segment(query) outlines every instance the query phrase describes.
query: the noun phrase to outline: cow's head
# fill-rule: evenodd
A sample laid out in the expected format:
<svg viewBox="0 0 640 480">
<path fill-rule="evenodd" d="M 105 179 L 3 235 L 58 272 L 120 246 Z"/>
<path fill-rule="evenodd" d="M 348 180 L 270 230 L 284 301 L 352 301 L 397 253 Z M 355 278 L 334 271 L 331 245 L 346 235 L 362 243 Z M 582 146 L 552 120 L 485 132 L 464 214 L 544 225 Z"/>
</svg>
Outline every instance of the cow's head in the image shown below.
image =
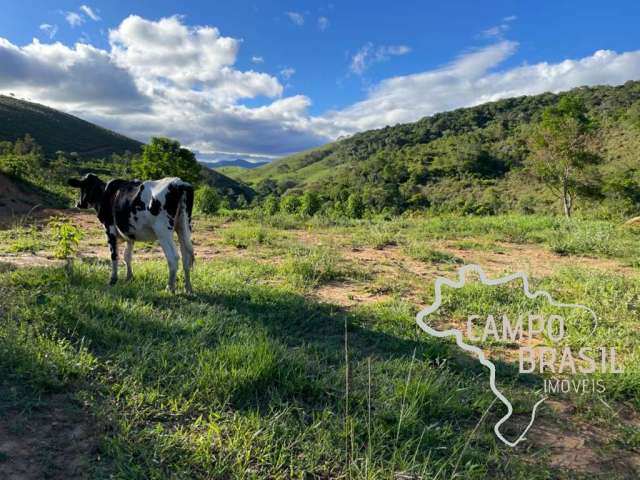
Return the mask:
<svg viewBox="0 0 640 480">
<path fill-rule="evenodd" d="M 85 209 L 90 207 L 97 208 L 101 201 L 105 188 L 105 183 L 96 176 L 95 174 L 89 173 L 81 179 L 69 179 L 68 183 L 71 187 L 80 188 L 80 199 L 76 206 L 76 207 Z"/>
</svg>

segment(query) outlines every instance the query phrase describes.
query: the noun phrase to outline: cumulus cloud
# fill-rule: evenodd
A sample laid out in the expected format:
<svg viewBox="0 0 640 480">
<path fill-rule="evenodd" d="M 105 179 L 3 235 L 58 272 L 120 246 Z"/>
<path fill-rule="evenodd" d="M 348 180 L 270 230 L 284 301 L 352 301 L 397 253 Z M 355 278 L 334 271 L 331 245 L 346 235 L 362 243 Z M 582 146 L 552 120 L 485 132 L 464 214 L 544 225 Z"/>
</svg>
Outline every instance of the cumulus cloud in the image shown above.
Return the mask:
<svg viewBox="0 0 640 480">
<path fill-rule="evenodd" d="M 298 12 L 292 11 L 287 11 L 289 12 L 284 12 L 292 23 L 298 26 L 302 26 L 305 22 L 304 15 Z"/>
<path fill-rule="evenodd" d="M 113 63 L 108 53 L 87 44 L 76 44 L 72 49 L 60 43 L 44 44 L 34 38 L 32 43 L 20 48 L 12 44 L 7 40 L 0 37 L 0 89 L 14 91 L 16 95 L 40 100 L 47 104 L 70 108 L 97 108 L 112 112 L 116 110 L 138 110 L 145 107 L 147 100 L 138 90 L 131 75 Z"/>
<path fill-rule="evenodd" d="M 39 26 L 39 29 L 43 31 L 49 38 L 49 39 L 53 39 L 56 35 L 58 31 L 58 26 L 45 23 L 44 23 Z"/>
<path fill-rule="evenodd" d="M 88 17 L 93 21 L 97 21 L 101 20 L 101 19 L 95 11 L 90 7 L 86 5 L 80 5 L 80 10 Z"/>
<path fill-rule="evenodd" d="M 324 31 L 329 27 L 329 23 L 330 23 L 328 18 L 324 16 L 320 16 L 318 19 L 318 27 L 320 31 Z"/>
<path fill-rule="evenodd" d="M 155 135 L 165 135 L 177 138 L 184 144 L 201 152 L 223 151 L 267 155 L 281 155 L 316 145 L 326 140 L 310 130 L 306 111 L 311 101 L 305 96 L 282 98 L 283 87 L 275 76 L 251 70 L 243 71 L 234 67 L 241 41 L 220 34 L 216 28 L 205 26 L 190 27 L 184 24 L 180 16 L 151 21 L 131 15 L 109 33 L 110 49 L 105 50 L 80 42 L 72 47 L 59 43 L 43 44 L 37 40 L 20 47 L 0 37 L 0 92 L 14 92 L 19 97 L 51 105 L 144 141 Z M 242 99 L 264 97 L 264 106 L 252 108 L 242 105 Z M 284 75 L 292 75 L 294 70 L 286 70 Z"/>
<path fill-rule="evenodd" d="M 356 74 L 361 75 L 373 64 L 388 60 L 392 56 L 398 56 L 407 54 L 411 51 L 410 47 L 403 45 L 380 46 L 376 47 L 370 42 L 368 42 L 353 55 L 351 59 L 350 68 L 351 72 Z"/>
<path fill-rule="evenodd" d="M 85 20 L 83 16 L 76 12 L 72 12 L 70 11 L 65 13 L 65 18 L 68 23 L 71 27 L 75 27 L 79 26 L 83 24 Z"/>
</svg>

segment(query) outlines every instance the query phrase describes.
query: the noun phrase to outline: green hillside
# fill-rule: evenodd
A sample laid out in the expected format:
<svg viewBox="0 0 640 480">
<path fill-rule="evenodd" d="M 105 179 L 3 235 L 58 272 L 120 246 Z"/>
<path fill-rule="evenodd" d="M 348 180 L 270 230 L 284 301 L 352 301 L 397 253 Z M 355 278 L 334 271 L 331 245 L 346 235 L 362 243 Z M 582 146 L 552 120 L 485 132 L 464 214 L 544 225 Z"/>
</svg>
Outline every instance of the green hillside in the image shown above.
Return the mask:
<svg viewBox="0 0 640 480">
<path fill-rule="evenodd" d="M 141 151 L 142 143 L 63 112 L 38 104 L 0 95 L 0 141 L 7 141 L 14 142 L 27 134 L 31 135 L 43 149 L 45 154 L 50 157 L 54 156 L 57 151 L 75 152 L 80 156 L 86 158 L 97 158 L 109 156 L 114 153 L 122 154 L 128 151 L 134 153 Z"/>
<path fill-rule="evenodd" d="M 601 206 L 615 203 L 615 210 L 636 211 L 640 203 L 640 167 L 637 154 L 640 149 L 640 82 L 631 81 L 621 86 L 582 87 L 559 95 L 548 93 L 535 96 L 513 98 L 437 114 L 412 123 L 359 133 L 348 138 L 278 160 L 266 166 L 250 170 L 227 172 L 254 186 L 261 195 L 288 196 L 310 191 L 317 193 L 326 209 L 346 201 L 352 193 L 358 195 L 371 212 L 391 211 L 395 213 L 411 209 L 428 209 L 461 213 L 498 213 L 506 211 L 548 211 L 558 207 L 553 199 L 529 177 L 525 164 L 530 155 L 529 140 L 532 124 L 539 120 L 544 109 L 557 104 L 561 98 L 568 95 L 579 97 L 598 126 L 598 152 L 603 157 L 599 169 L 593 173 L 604 180 L 591 198 L 598 197 Z"/>
</svg>

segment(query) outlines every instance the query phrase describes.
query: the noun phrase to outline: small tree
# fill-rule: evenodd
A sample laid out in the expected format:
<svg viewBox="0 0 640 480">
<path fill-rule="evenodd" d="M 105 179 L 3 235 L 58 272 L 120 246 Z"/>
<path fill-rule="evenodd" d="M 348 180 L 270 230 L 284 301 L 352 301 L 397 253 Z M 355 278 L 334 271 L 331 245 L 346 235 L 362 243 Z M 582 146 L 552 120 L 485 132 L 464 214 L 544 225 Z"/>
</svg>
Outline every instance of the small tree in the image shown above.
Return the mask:
<svg viewBox="0 0 640 480">
<path fill-rule="evenodd" d="M 311 216 L 315 214 L 319 210 L 321 205 L 320 200 L 318 196 L 315 192 L 305 192 L 301 199 L 300 212 L 305 215 Z"/>
<path fill-rule="evenodd" d="M 158 179 L 164 177 L 179 177 L 186 181 L 193 183 L 198 183 L 201 168 L 196 159 L 194 154 L 189 150 L 180 146 L 180 142 L 162 137 L 153 137 L 150 144 L 144 146 L 142 157 L 133 161 L 132 168 L 135 174 L 141 178 L 146 179 Z"/>
<path fill-rule="evenodd" d="M 556 106 L 545 108 L 541 120 L 534 128 L 530 143 L 532 152 L 528 162 L 531 171 L 535 177 L 547 186 L 554 196 L 561 200 L 566 217 L 571 217 L 576 196 L 580 190 L 589 186 L 588 167 L 597 163 L 600 158 L 593 152 L 596 138 L 596 125 L 587 115 L 587 110 L 582 100 L 574 96 L 564 96 Z"/>
<path fill-rule="evenodd" d="M 221 204 L 221 199 L 217 191 L 213 188 L 209 186 L 202 186 L 195 191 L 195 200 L 196 208 L 201 212 L 209 215 L 217 213 Z"/>
<path fill-rule="evenodd" d="M 280 206 L 281 210 L 287 213 L 293 214 L 298 212 L 301 204 L 300 197 L 296 195 L 286 195 L 281 199 Z"/>
<path fill-rule="evenodd" d="M 347 200 L 346 210 L 346 214 L 352 218 L 362 218 L 365 210 L 365 206 L 361 195 L 355 192 L 350 194 Z"/>
<path fill-rule="evenodd" d="M 277 213 L 280 207 L 278 197 L 272 195 L 267 196 L 262 205 L 263 212 L 267 215 L 271 216 Z"/>
</svg>

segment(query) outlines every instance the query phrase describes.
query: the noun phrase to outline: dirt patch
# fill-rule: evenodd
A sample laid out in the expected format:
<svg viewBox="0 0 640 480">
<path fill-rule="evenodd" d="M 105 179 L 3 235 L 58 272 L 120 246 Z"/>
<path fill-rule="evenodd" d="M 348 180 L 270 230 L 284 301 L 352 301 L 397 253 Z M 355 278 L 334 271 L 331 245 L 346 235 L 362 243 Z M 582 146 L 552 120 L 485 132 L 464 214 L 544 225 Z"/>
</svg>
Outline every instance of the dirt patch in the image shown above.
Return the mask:
<svg viewBox="0 0 640 480">
<path fill-rule="evenodd" d="M 567 405 L 561 402 L 551 402 L 550 406 L 556 412 L 557 418 L 554 422 L 543 417 L 538 418 L 527 436 L 533 447 L 545 451 L 548 456 L 548 465 L 555 470 L 583 475 L 588 478 L 638 479 L 640 474 L 640 453 L 619 448 L 615 446 L 611 433 L 601 427 L 587 424 L 571 415 L 567 410 Z"/>
<path fill-rule="evenodd" d="M 523 271 L 533 277 L 540 277 L 552 274 L 560 268 L 576 266 L 613 273 L 622 273 L 626 274 L 637 273 L 632 267 L 626 266 L 614 259 L 585 257 L 581 256 L 563 256 L 555 254 L 542 246 L 537 245 L 500 242 L 495 244 L 499 247 L 499 252 L 469 250 L 456 248 L 449 243 L 442 244 L 442 249 L 461 258 L 467 263 L 479 263 L 487 273 L 499 274 L 508 272 Z"/>
<path fill-rule="evenodd" d="M 365 304 L 387 300 L 390 300 L 391 297 L 382 293 L 369 291 L 364 285 L 353 282 L 332 282 L 316 288 L 313 293 L 316 298 L 322 302 L 338 305 L 345 307 L 351 307 L 360 304 Z"/>
<path fill-rule="evenodd" d="M 79 405 L 66 395 L 58 395 L 46 399 L 45 403 L 26 413 L 13 410 L 5 411 L 0 419 L 0 478 L 8 480 L 55 479 L 65 480 L 89 478 L 90 466 L 95 465 L 97 454 L 97 438 L 95 424 Z"/>
</svg>

